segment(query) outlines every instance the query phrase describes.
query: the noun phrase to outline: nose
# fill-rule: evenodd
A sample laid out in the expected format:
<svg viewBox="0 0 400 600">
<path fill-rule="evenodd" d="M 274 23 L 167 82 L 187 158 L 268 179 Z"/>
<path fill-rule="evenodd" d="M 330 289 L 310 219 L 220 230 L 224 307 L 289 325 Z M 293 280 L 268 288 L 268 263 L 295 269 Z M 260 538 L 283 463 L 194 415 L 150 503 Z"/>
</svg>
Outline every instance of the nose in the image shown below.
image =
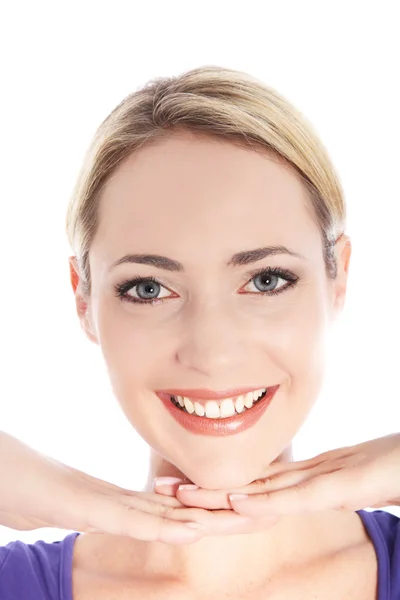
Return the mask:
<svg viewBox="0 0 400 600">
<path fill-rule="evenodd" d="M 186 314 L 182 322 L 182 334 L 179 338 L 179 342 L 176 354 L 177 361 L 187 369 L 194 370 L 216 381 L 220 380 L 224 384 L 235 376 L 235 370 L 239 369 L 243 362 L 249 359 L 243 333 L 240 329 L 237 320 L 232 317 L 224 307 L 206 304 L 196 308 L 191 307 L 190 314 Z"/>
</svg>

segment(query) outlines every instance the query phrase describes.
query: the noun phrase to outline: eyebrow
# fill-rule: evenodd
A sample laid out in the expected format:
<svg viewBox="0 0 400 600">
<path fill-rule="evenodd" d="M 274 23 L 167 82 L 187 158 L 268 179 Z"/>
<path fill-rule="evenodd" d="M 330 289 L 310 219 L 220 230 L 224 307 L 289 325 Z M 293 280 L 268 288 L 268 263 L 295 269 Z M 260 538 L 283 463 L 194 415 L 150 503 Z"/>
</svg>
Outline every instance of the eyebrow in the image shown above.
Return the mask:
<svg viewBox="0 0 400 600">
<path fill-rule="evenodd" d="M 304 256 L 283 246 L 268 246 L 266 247 L 244 251 L 234 254 L 226 265 L 234 267 L 246 265 L 263 259 L 270 256 L 285 254 L 306 260 Z M 180 272 L 184 271 L 184 267 L 182 263 L 164 256 L 149 254 L 127 254 L 112 264 L 110 270 L 124 263 L 128 263 L 145 264 L 169 271 Z"/>
</svg>

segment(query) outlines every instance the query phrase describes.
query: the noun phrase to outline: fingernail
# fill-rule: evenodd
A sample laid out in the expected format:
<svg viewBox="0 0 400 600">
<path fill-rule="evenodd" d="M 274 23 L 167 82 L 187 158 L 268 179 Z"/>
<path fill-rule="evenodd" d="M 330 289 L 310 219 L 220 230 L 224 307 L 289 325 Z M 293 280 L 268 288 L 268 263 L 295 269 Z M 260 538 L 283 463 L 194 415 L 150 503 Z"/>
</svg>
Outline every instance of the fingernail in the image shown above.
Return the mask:
<svg viewBox="0 0 400 600">
<path fill-rule="evenodd" d="M 250 496 L 249 495 L 243 494 L 230 494 L 229 496 L 230 500 L 237 501 L 238 499 L 238 501 L 246 499 Z"/>
<path fill-rule="evenodd" d="M 190 491 L 199 489 L 199 486 L 188 484 L 182 484 L 184 485 L 179 485 L 178 490 L 181 491 Z"/>
<path fill-rule="evenodd" d="M 166 485 L 171 485 L 175 484 L 180 483 L 185 480 L 180 478 L 170 477 L 158 477 L 153 480 L 153 487 L 156 487 Z"/>
</svg>

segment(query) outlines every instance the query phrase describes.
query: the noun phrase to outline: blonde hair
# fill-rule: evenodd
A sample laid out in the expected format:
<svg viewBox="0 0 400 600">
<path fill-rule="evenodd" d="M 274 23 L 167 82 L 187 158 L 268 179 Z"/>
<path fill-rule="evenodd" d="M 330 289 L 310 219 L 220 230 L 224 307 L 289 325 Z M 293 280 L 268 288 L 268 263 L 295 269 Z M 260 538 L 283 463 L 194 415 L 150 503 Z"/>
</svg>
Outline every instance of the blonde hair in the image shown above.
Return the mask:
<svg viewBox="0 0 400 600">
<path fill-rule="evenodd" d="M 215 66 L 203 66 L 174 77 L 155 78 L 125 98 L 100 125 L 86 154 L 67 210 L 67 233 L 69 242 L 77 260 L 85 293 L 90 294 L 89 250 L 98 226 L 98 208 L 101 191 L 110 176 L 125 159 L 144 145 L 156 141 L 172 132 L 185 130 L 218 137 L 257 151 L 265 151 L 272 157 L 294 169 L 301 178 L 313 206 L 320 230 L 327 276 L 335 279 L 337 269 L 333 247 L 345 229 L 346 209 L 340 182 L 325 148 L 310 124 L 284 97 L 249 74 L 234 70 Z"/>
</svg>

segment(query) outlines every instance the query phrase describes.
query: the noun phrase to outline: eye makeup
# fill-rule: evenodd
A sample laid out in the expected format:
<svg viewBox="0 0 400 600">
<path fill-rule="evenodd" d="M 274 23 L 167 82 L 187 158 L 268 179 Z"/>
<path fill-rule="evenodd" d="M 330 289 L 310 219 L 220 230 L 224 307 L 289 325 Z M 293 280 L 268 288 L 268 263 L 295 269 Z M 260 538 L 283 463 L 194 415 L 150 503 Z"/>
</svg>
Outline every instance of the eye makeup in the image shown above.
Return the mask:
<svg viewBox="0 0 400 600">
<path fill-rule="evenodd" d="M 131 278 L 115 285 L 115 294 L 121 301 L 125 301 L 137 304 L 155 305 L 178 296 L 173 296 L 145 298 L 139 296 L 134 296 L 130 293 L 135 287 L 137 295 L 140 288 L 143 295 L 143 288 L 149 288 L 144 293 L 157 294 L 163 289 L 172 292 L 155 277 L 138 277 Z M 280 267 L 263 267 L 252 273 L 251 278 L 246 285 L 258 279 L 266 279 L 272 281 L 281 279 L 287 282 L 285 286 L 270 290 L 261 290 L 256 286 L 256 292 L 239 292 L 241 293 L 265 296 L 274 296 L 282 293 L 295 286 L 300 279 L 290 271 Z M 262 282 L 261 287 L 267 285 Z"/>
</svg>

